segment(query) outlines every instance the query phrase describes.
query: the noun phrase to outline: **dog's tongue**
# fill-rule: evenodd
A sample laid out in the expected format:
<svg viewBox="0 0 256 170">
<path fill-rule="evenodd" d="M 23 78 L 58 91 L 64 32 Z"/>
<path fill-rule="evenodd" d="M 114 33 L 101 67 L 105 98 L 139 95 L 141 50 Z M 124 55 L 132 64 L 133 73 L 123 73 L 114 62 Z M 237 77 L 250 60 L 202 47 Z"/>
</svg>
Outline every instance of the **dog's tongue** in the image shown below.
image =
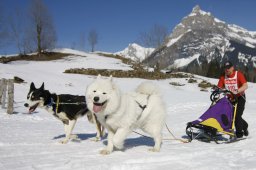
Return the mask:
<svg viewBox="0 0 256 170">
<path fill-rule="evenodd" d="M 39 104 L 40 103 L 36 103 L 36 104 L 30 107 L 29 109 L 29 113 L 30 113 L 34 112 L 37 107 Z"/>
<path fill-rule="evenodd" d="M 29 110 L 29 114 L 31 114 L 35 109 L 30 107 Z"/>
<path fill-rule="evenodd" d="M 102 106 L 96 105 L 94 103 L 93 107 L 93 111 L 96 113 L 100 112 L 102 108 Z"/>
</svg>

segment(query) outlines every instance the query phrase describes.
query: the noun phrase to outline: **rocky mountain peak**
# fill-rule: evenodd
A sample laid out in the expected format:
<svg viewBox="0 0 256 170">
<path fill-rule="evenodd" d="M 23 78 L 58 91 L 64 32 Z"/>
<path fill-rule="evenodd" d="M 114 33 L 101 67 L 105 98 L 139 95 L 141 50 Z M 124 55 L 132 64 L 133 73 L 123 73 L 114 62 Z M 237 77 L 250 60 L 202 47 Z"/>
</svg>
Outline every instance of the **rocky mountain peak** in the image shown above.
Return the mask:
<svg viewBox="0 0 256 170">
<path fill-rule="evenodd" d="M 201 10 L 200 6 L 198 5 L 197 5 L 193 8 L 192 13 L 199 13 Z"/>
<path fill-rule="evenodd" d="M 231 60 L 242 70 L 252 70 L 256 64 L 256 34 L 241 27 L 236 25 L 226 23 L 216 18 L 209 12 L 204 12 L 198 5 L 193 8 L 191 13 L 183 18 L 182 20 L 173 30 L 166 41 L 149 56 L 144 62 L 151 66 L 157 64 L 162 68 L 178 69 L 189 72 L 209 76 L 211 72 L 213 74 L 212 67 L 216 67 L 216 72 L 220 72 L 218 70 L 226 60 Z M 251 77 L 256 79 L 256 75 Z"/>
<path fill-rule="evenodd" d="M 202 10 L 201 9 L 198 4 L 197 6 L 195 6 L 190 14 L 182 19 L 181 23 L 176 26 L 173 30 L 172 34 L 171 34 L 170 38 L 176 38 L 180 36 L 180 35 L 190 31 L 195 31 L 202 30 L 202 29 L 206 31 L 209 30 L 210 32 L 214 31 L 218 31 L 220 29 L 225 29 L 225 25 L 224 22 L 215 19 L 213 15 L 212 16 L 210 12 L 206 12 Z"/>
<path fill-rule="evenodd" d="M 203 15 L 207 15 L 210 16 L 212 14 L 210 12 L 206 12 L 202 10 L 201 9 L 199 5 L 196 5 L 192 10 L 191 14 L 189 16 L 201 15 L 205 16 Z"/>
</svg>

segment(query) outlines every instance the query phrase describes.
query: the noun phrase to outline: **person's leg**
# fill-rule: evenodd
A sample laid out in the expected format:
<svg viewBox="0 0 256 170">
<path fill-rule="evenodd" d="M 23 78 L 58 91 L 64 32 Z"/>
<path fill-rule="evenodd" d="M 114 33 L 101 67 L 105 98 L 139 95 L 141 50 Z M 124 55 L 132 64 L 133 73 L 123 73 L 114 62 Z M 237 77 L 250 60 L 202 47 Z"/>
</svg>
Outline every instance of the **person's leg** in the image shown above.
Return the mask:
<svg viewBox="0 0 256 170">
<path fill-rule="evenodd" d="M 243 123 L 243 130 L 244 136 L 248 136 L 249 135 L 248 128 L 248 124 L 242 117 L 242 123 L 243 121 L 242 125 Z M 246 98 L 245 95 L 241 97 L 245 100 L 243 101 L 246 102 Z M 244 106 L 245 108 L 245 103 Z"/>
<path fill-rule="evenodd" d="M 242 117 L 244 109 L 245 103 L 245 99 L 242 97 L 240 97 L 238 98 L 237 109 L 235 122 L 236 132 L 236 136 L 239 138 L 243 136 L 243 131 L 246 126 L 248 126 L 247 123 L 248 122 L 244 122 L 246 121 L 242 119 Z"/>
</svg>

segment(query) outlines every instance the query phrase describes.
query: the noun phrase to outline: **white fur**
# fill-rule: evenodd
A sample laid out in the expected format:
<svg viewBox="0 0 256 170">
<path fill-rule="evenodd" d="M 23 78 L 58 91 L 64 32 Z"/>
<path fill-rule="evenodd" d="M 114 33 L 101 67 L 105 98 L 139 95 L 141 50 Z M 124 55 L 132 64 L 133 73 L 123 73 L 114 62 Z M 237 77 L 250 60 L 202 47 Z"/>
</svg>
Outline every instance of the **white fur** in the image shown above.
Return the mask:
<svg viewBox="0 0 256 170">
<path fill-rule="evenodd" d="M 124 141 L 126 138 L 134 129 L 139 128 L 150 135 L 154 139 L 155 143 L 154 147 L 150 151 L 159 151 L 161 146 L 162 138 L 162 129 L 164 125 L 166 113 L 165 107 L 162 100 L 157 87 L 153 84 L 148 82 L 144 82 L 137 87 L 136 92 L 126 93 L 128 94 L 122 94 L 117 87 L 112 81 L 112 76 L 108 79 L 103 79 L 99 77 L 87 87 L 86 94 L 86 98 L 88 109 L 93 112 L 93 102 L 94 97 L 99 97 L 99 102 L 102 103 L 106 101 L 101 111 L 94 113 L 97 117 L 100 122 L 108 131 L 108 143 L 107 148 L 101 151 L 101 154 L 108 154 L 112 152 L 115 146 L 118 149 L 122 149 Z M 143 106 L 146 105 L 146 108 L 143 110 L 139 105 Z"/>
<path fill-rule="evenodd" d="M 64 140 L 61 141 L 61 143 L 66 144 L 69 140 L 70 139 L 78 139 L 78 136 L 73 134 L 72 133 L 74 127 L 77 121 L 76 119 L 72 120 L 69 120 L 69 124 L 68 125 L 64 124 L 64 128 L 66 136 L 65 136 Z"/>
</svg>

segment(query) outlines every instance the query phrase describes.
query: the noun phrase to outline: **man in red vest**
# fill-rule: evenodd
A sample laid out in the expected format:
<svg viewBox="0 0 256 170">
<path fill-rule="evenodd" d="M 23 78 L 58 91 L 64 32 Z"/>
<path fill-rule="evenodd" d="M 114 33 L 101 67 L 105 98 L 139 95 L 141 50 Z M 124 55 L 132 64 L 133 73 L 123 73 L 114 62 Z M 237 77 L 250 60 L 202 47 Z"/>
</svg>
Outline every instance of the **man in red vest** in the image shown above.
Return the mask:
<svg viewBox="0 0 256 170">
<path fill-rule="evenodd" d="M 247 82 L 244 76 L 240 71 L 236 71 L 232 63 L 233 62 L 228 61 L 224 63 L 224 65 L 225 73 L 221 76 L 218 83 L 218 87 L 220 88 L 224 88 L 232 92 L 236 95 L 238 99 L 236 116 L 235 123 L 236 133 L 236 137 L 238 138 L 242 138 L 244 134 L 244 136 L 248 136 L 248 124 L 242 117 L 245 106 L 246 99 L 245 95 L 245 91 L 248 87 Z"/>
</svg>

